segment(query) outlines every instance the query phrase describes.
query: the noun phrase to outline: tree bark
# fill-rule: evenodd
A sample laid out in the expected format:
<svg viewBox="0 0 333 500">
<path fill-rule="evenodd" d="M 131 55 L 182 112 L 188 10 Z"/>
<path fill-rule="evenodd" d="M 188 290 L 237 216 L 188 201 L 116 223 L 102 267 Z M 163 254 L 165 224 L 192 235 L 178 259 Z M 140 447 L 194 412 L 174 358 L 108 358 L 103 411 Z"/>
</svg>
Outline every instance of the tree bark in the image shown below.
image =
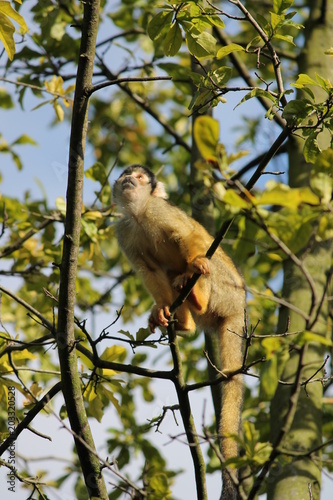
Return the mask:
<svg viewBox="0 0 333 500">
<path fill-rule="evenodd" d="M 311 0 L 309 16 L 305 31 L 305 45 L 299 61 L 299 73 L 305 73 L 314 78 L 316 72 L 326 78 L 332 78 L 332 67 L 330 58 L 324 55 L 324 51 L 329 47 L 333 32 L 333 0 Z M 309 489 L 314 500 L 320 499 L 321 467 L 309 457 L 288 459 L 272 467 L 268 480 L 268 500 L 287 498 L 301 499 L 310 497 Z M 300 393 L 297 408 L 290 431 L 285 436 L 282 443 L 282 449 L 307 453 L 321 443 L 322 435 L 322 387 L 319 382 L 307 385 L 307 394 L 303 388 Z M 332 255 L 332 241 L 318 243 L 313 239 L 311 250 L 305 250 L 299 257 L 314 280 L 317 296 L 322 297 L 326 281 L 325 271 L 330 270 Z M 307 314 L 311 308 L 311 293 L 304 275 L 291 261 L 286 261 L 284 269 L 283 297 L 290 303 L 298 306 Z M 312 165 L 305 162 L 303 152 L 304 141 L 294 136 L 289 141 L 289 183 L 291 187 L 308 186 Z M 273 446 L 287 416 L 291 391 L 290 386 L 279 385 L 271 406 L 271 425 Z M 311 377 L 322 364 L 325 349 L 322 344 L 309 343 L 304 360 L 303 381 Z M 283 333 L 289 321 L 289 331 L 305 331 L 310 323 L 294 311 L 284 307 L 280 309 L 278 331 Z M 284 381 L 293 382 L 297 374 L 300 352 L 293 350 L 282 375 Z M 327 330 L 328 304 L 327 299 L 321 308 L 320 313 L 311 331 L 324 336 L 328 334 Z M 326 98 L 312 87 L 317 101 Z M 330 145 L 322 143 L 321 147 L 325 149 Z"/>
<path fill-rule="evenodd" d="M 57 340 L 61 373 L 62 389 L 72 431 L 86 486 L 90 497 L 108 499 L 107 493 L 84 405 L 81 389 L 81 383 L 77 367 L 77 360 L 75 346 L 74 317 L 74 311 L 76 291 L 75 287 L 80 236 L 84 164 L 84 157 L 88 120 L 88 112 L 89 94 L 91 89 L 100 6 L 99 0 L 85 0 L 84 5 L 84 16 L 81 29 L 82 33 L 71 128 L 70 146 L 66 208 L 66 219 L 62 259 L 60 273 L 59 304 Z"/>
</svg>

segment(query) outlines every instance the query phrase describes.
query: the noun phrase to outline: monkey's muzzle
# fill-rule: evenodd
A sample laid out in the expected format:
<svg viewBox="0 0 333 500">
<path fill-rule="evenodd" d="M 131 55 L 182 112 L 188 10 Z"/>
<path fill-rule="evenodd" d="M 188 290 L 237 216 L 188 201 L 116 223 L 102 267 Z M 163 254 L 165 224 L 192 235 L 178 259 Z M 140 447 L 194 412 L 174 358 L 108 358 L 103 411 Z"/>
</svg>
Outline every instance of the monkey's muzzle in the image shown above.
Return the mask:
<svg viewBox="0 0 333 500">
<path fill-rule="evenodd" d="M 130 176 L 126 176 L 121 182 L 121 185 L 123 190 L 128 188 L 131 189 L 135 188 L 137 185 L 137 183 L 136 179 Z"/>
</svg>

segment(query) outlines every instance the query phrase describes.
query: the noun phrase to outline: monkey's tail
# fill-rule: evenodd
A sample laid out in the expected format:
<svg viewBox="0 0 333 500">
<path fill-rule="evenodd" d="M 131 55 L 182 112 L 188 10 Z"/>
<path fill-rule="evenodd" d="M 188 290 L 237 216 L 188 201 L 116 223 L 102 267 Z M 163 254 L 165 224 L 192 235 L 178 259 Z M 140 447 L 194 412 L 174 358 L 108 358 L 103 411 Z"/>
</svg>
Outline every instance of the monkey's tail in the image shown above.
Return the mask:
<svg viewBox="0 0 333 500">
<path fill-rule="evenodd" d="M 222 406 L 219 426 L 220 444 L 221 451 L 225 460 L 238 456 L 238 444 L 234 437 L 239 434 L 241 419 L 241 415 L 243 400 L 243 378 L 242 374 L 237 374 L 227 381 L 222 383 Z M 244 311 L 242 313 L 232 316 L 224 320 L 220 330 L 220 343 L 222 367 L 223 372 L 227 375 L 241 367 L 243 360 L 243 343 Z M 233 469 L 224 469 L 222 474 L 223 484 L 223 488 L 221 500 L 233 500 L 238 498 L 237 489 L 232 478 L 237 476 L 237 472 Z"/>
</svg>

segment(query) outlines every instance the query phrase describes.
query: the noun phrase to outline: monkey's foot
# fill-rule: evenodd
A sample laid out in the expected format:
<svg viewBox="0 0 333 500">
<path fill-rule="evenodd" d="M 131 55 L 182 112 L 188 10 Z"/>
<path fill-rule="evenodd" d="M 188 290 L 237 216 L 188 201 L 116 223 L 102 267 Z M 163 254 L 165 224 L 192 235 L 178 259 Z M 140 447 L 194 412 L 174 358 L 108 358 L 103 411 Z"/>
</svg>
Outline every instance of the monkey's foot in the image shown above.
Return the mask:
<svg viewBox="0 0 333 500">
<path fill-rule="evenodd" d="M 196 328 L 190 329 L 178 329 L 177 324 L 175 328 L 175 333 L 176 335 L 184 338 L 187 337 L 193 336 L 196 332 Z"/>
<path fill-rule="evenodd" d="M 161 306 L 155 305 L 154 305 L 151 311 L 148 322 L 151 332 L 154 333 L 156 327 L 167 327 L 169 323 L 170 313 L 169 306 L 159 307 Z"/>
<path fill-rule="evenodd" d="M 177 291 L 181 291 L 185 286 L 188 280 L 190 279 L 191 275 L 192 274 L 187 273 L 183 273 L 185 274 L 178 275 L 174 280 L 172 284 L 173 288 L 177 290 Z"/>
</svg>

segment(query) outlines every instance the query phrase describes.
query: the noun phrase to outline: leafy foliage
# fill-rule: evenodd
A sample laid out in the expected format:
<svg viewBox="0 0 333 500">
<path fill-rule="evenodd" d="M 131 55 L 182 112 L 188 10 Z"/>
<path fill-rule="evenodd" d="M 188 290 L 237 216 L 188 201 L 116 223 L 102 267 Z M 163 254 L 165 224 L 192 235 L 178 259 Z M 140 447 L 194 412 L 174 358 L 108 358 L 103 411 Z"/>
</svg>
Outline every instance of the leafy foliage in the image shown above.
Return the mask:
<svg viewBox="0 0 333 500">
<path fill-rule="evenodd" d="M 330 323 L 323 335 L 320 327 L 330 289 L 331 266 L 321 270 L 323 284 L 321 296 L 302 260 L 318 244 L 329 246 L 333 233 L 332 203 L 333 89 L 327 75 L 298 73 L 294 57 L 287 58 L 290 48 L 298 54 L 302 49 L 302 32 L 308 14 L 288 0 L 273 0 L 269 10 L 266 2 L 225 2 L 227 12 L 203 1 L 147 2 L 101 2 L 101 27 L 95 63 L 95 78 L 90 105 L 89 146 L 95 159 L 86 165 L 85 180 L 92 194 L 82 206 L 81 233 L 76 292 L 76 312 L 75 323 L 81 382 L 88 416 L 100 424 L 107 415 L 106 445 L 116 486 L 109 498 L 119 498 L 123 491 L 143 490 L 149 499 L 173 498 L 172 487 L 181 471 L 169 464 L 153 436 L 154 424 L 160 432 L 178 434 L 175 423 L 171 432 L 164 424 L 165 413 L 154 410 L 159 404 L 159 377 L 171 380 L 168 349 L 164 337 L 152 337 L 146 329 L 122 325 L 148 312 L 153 301 L 120 252 L 114 236 L 113 224 L 118 215 L 113 205 L 110 179 L 118 168 L 131 163 L 143 163 L 157 172 L 161 167 L 173 202 L 189 210 L 188 169 L 192 147 L 191 115 L 199 113 L 192 134 L 201 157 L 194 165 L 202 175 L 202 192 L 213 195 L 217 227 L 222 219 L 236 217 L 224 245 L 242 269 L 249 291 L 248 310 L 248 350 L 243 371 L 259 379 L 246 389 L 243 431 L 237 438 L 244 452 L 232 465 L 248 467 L 250 480 L 257 476 L 275 451 L 269 431 L 269 406 L 293 352 L 299 352 L 310 343 L 324 354 L 332 345 Z M 38 199 L 18 190 L 17 196 L 0 195 L 2 275 L 15 294 L 2 287 L 0 347 L 0 418 L 2 439 L 9 437 L 6 421 L 9 386 L 20 394 L 16 415 L 19 420 L 61 378 L 55 353 L 54 327 L 57 322 L 58 292 L 65 216 L 65 199 L 58 197 L 54 207 L 45 196 Z M 44 1 L 22 6 L 20 15 L 8 2 L 0 2 L 0 37 L 8 56 L 1 56 L 8 77 L 14 78 L 17 84 L 0 91 L 0 105 L 9 113 L 13 106 L 29 106 L 32 100 L 54 119 L 53 128 L 61 120 L 69 125 L 80 39 L 82 3 Z M 249 172 L 261 162 L 257 158 L 243 164 L 246 153 L 224 139 L 221 130 L 230 127 L 230 113 L 241 113 L 255 102 L 262 104 L 261 119 L 235 134 L 235 142 L 249 144 L 264 153 L 270 150 L 277 127 L 282 125 L 288 136 L 302 137 L 304 160 L 309 169 L 308 186 L 288 186 L 278 167 L 270 180 L 260 181 L 252 191 L 246 188 Z M 307 320 L 308 327 L 300 332 L 281 331 L 277 326 L 278 308 L 287 306 L 281 284 L 285 264 L 291 262 L 307 283 L 306 295 L 312 295 L 312 306 L 293 305 Z M 200 335 L 181 340 L 183 371 L 187 383 L 201 382 L 208 378 Z M 25 145 L 36 145 L 29 130 L 9 144 L 2 130 L 0 153 L 9 155 L 18 169 L 23 169 Z M 65 472 L 56 481 L 57 488 L 69 477 L 76 477 L 75 495 L 84 499 L 86 494 L 76 456 Z M 207 453 L 208 473 L 221 468 L 218 456 L 211 445 Z M 331 405 L 325 404 L 323 438 L 331 438 Z M 315 365 L 309 377 L 331 384 L 324 376 L 324 367 Z M 324 465 L 331 469 L 332 450 L 326 446 L 321 453 Z M 14 20 L 25 34 L 29 27 L 29 39 L 14 38 Z M 140 414 L 139 406 L 149 404 L 150 425 Z M 20 479 L 44 496 L 45 486 Z M 237 92 L 238 105 L 231 111 L 229 94 Z M 58 413 L 60 420 L 66 422 L 66 409 L 63 405 Z M 223 117 L 218 119 L 207 115 L 214 108 Z M 28 468 L 22 462 L 19 472 L 30 477 Z M 321 57 L 330 57 L 332 50 L 328 45 Z M 243 88 L 239 83 L 239 75 L 247 82 Z M 96 92 L 101 81 L 109 84 Z M 250 108 L 251 120 L 258 108 Z M 285 164 L 285 158 L 269 165 Z M 54 477 L 45 483 L 54 486 Z M 208 444 L 215 440 L 210 434 Z"/>
</svg>

